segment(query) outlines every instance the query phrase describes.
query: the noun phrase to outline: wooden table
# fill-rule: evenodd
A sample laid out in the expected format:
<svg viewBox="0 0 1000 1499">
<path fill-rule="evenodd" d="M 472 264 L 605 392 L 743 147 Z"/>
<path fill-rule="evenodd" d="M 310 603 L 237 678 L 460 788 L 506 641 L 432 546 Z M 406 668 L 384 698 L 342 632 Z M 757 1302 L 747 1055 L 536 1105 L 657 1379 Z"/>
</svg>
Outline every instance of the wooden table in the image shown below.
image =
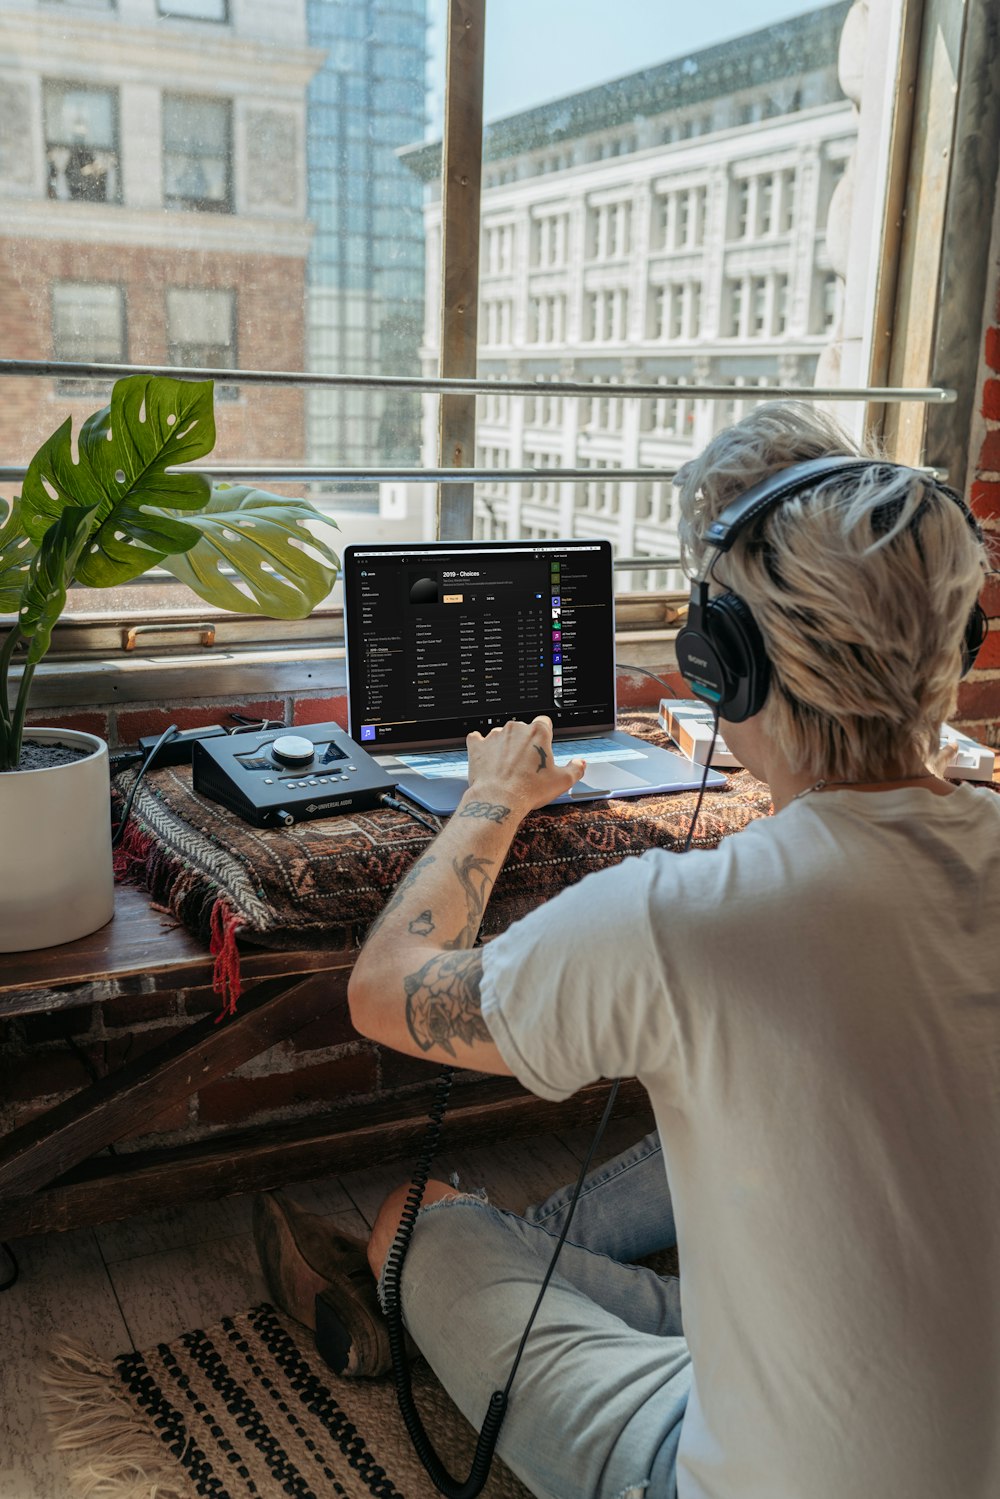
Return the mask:
<svg viewBox="0 0 1000 1499">
<path fill-rule="evenodd" d="M 259 1189 L 414 1154 L 426 1122 L 427 1095 L 342 1107 L 323 1116 L 218 1135 L 180 1146 L 112 1155 L 95 1154 L 291 1034 L 302 1025 L 303 1004 L 329 994 L 331 974 L 351 969 L 356 950 L 290 952 L 248 947 L 240 955 L 244 989 L 237 1014 L 219 1023 L 207 1016 L 0 1139 L 0 1240 L 39 1231 L 68 1229 L 111 1221 L 150 1209 Z M 0 1020 L 78 1006 L 106 980 L 142 980 L 142 992 L 165 992 L 211 982 L 214 961 L 204 945 L 152 907 L 144 891 L 124 885 L 116 891 L 116 915 L 111 923 L 86 938 L 55 948 L 3 956 L 0 972 Z M 487 1078 L 456 1088 L 445 1122 L 443 1144 L 482 1142 L 585 1123 L 600 1116 L 608 1085 L 595 1085 L 556 1106 L 527 1093 L 511 1078 Z M 646 1094 L 634 1080 L 624 1081 L 616 1113 L 646 1112 Z"/>
</svg>

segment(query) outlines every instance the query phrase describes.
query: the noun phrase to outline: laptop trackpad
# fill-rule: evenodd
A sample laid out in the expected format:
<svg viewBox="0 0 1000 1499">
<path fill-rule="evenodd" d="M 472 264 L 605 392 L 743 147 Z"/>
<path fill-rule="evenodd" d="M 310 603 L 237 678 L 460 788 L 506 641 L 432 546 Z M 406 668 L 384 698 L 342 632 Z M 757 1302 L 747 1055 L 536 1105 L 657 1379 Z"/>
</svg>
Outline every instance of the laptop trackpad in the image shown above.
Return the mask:
<svg viewBox="0 0 1000 1499">
<path fill-rule="evenodd" d="M 583 778 L 573 789 L 573 793 L 586 790 L 607 791 L 625 788 L 632 788 L 650 785 L 647 779 L 637 776 L 620 765 L 609 761 L 603 761 L 588 765 Z"/>
</svg>

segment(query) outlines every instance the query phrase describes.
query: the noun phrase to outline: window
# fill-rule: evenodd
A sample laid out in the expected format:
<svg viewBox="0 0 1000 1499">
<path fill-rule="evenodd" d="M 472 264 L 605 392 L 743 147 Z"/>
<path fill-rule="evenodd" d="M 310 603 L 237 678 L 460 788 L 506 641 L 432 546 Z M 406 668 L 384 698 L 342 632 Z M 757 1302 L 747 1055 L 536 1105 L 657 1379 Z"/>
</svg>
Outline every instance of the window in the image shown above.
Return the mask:
<svg viewBox="0 0 1000 1499">
<path fill-rule="evenodd" d="M 218 367 L 237 368 L 236 336 L 236 293 L 232 290 L 189 288 L 168 288 L 166 297 L 168 356 L 171 363 L 181 367 Z M 234 399 L 238 393 L 236 387 L 216 384 L 216 399 Z"/>
<path fill-rule="evenodd" d="M 0 304 L 14 307 L 13 329 L 41 327 L 40 357 L 51 347 L 189 369 L 201 364 L 330 374 L 430 375 L 440 350 L 442 255 L 439 135 L 443 90 L 443 28 L 428 0 L 17 0 L 0 80 L 0 199 L 8 238 L 22 237 L 9 267 L 0 264 Z M 760 7 L 745 6 L 740 38 L 712 36 L 704 54 L 683 29 L 684 16 L 661 6 L 634 75 L 565 73 L 554 55 L 545 66 L 546 84 L 498 107 L 486 131 L 479 286 L 463 281 L 463 266 L 448 266 L 450 293 L 479 301 L 478 340 L 483 374 L 531 382 L 532 396 L 482 396 L 481 432 L 500 461 L 520 467 L 528 450 L 577 466 L 595 456 L 611 466 L 673 465 L 709 435 L 722 404 L 679 394 L 683 382 L 733 385 L 733 399 L 749 402 L 756 380 L 808 383 L 838 326 L 842 247 L 825 235 L 826 210 L 842 162 L 851 164 L 860 122 L 856 106 L 842 94 L 838 61 L 847 4 L 819 5 L 772 25 Z M 216 461 L 358 467 L 437 465 L 437 396 L 398 391 L 247 385 L 220 416 Z M 436 521 L 432 488 L 414 485 L 391 514 L 377 482 L 299 489 L 355 530 L 431 538 Z M 453 525 L 518 536 L 530 524 L 573 534 L 584 488 L 547 475 L 550 517 L 522 512 L 520 485 L 503 485 L 490 515 L 452 486 L 448 491 Z M 634 486 L 626 481 L 615 526 L 605 526 L 613 475 L 594 472 L 587 534 L 612 534 L 619 550 L 635 555 Z M 638 403 L 589 389 L 585 400 L 543 394 L 546 381 L 664 380 L 663 401 Z M 670 506 L 653 489 L 638 543 L 673 555 Z M 19 412 L 25 393 L 39 441 L 53 425 L 52 380 L 40 378 L 13 392 Z M 487 6 L 486 71 L 505 68 L 496 28 L 510 28 L 505 6 Z M 855 198 L 849 220 L 876 236 L 884 215 L 880 202 Z M 880 100 L 896 64 L 896 38 L 866 56 L 886 58 Z M 914 133 L 904 111 L 895 184 Z M 442 70 L 429 94 L 425 82 L 429 47 Z M 852 173 L 841 194 L 871 182 L 875 172 Z M 573 64 L 583 66 L 589 45 L 572 37 Z M 867 305 L 864 288 L 849 286 L 848 307 Z M 907 215 L 925 212 L 923 196 L 906 201 Z"/>
<path fill-rule="evenodd" d="M 158 14 L 165 18 L 181 18 L 217 22 L 227 22 L 229 18 L 229 7 L 228 0 L 158 0 Z"/>
<path fill-rule="evenodd" d="M 44 118 L 49 198 L 61 200 L 79 200 L 97 203 L 117 203 L 120 199 L 117 95 L 115 90 L 53 81 L 44 86 Z"/>
<path fill-rule="evenodd" d="M 164 201 L 166 207 L 227 213 L 232 211 L 231 184 L 231 106 L 228 100 L 166 95 L 163 100 L 163 153 Z"/>
<path fill-rule="evenodd" d="M 752 282 L 751 297 L 751 327 L 753 336 L 758 337 L 766 335 L 767 331 L 767 282 L 765 278 L 754 278 Z"/>
<path fill-rule="evenodd" d="M 56 282 L 52 287 L 52 358 L 63 361 L 121 363 L 128 361 L 124 294 L 121 287 L 115 284 Z M 68 378 L 57 381 L 57 393 L 64 395 L 94 395 L 105 397 L 109 388 L 107 382 L 86 378 Z"/>
</svg>

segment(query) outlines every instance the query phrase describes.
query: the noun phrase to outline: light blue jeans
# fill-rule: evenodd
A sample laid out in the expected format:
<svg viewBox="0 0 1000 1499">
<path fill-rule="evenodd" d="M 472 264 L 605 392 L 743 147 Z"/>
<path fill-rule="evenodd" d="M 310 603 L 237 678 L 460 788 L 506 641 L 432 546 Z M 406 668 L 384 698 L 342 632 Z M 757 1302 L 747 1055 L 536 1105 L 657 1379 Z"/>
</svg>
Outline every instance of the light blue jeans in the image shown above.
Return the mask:
<svg viewBox="0 0 1000 1499">
<path fill-rule="evenodd" d="M 497 1451 L 538 1499 L 671 1499 L 676 1495 L 676 1453 L 690 1385 L 690 1358 L 681 1323 L 679 1281 L 627 1262 L 676 1243 L 672 1206 L 658 1137 L 655 1132 L 588 1175 L 553 1277 L 547 1289 L 515 1378 Z M 403 1270 L 401 1288 L 405 1324 L 428 1361 L 467 1419 L 479 1429 L 492 1391 L 504 1385 L 573 1194 L 570 1185 L 519 1217 L 467 1195 L 434 1203 L 420 1212 Z"/>
</svg>

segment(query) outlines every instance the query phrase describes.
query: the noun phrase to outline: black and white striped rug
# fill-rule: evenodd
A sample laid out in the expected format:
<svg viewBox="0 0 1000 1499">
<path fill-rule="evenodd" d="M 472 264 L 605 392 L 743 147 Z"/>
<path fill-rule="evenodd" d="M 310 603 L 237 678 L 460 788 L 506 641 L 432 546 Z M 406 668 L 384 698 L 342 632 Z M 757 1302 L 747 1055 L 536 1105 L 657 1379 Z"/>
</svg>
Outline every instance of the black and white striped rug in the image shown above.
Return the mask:
<svg viewBox="0 0 1000 1499">
<path fill-rule="evenodd" d="M 71 1343 L 58 1346 L 45 1382 L 57 1447 L 71 1454 L 77 1485 L 103 1499 L 284 1499 L 434 1499 L 437 1493 L 412 1449 L 397 1408 L 392 1380 L 339 1380 L 316 1355 L 309 1333 L 265 1303 L 248 1312 L 143 1352 L 129 1352 L 104 1365 Z M 468 1472 L 476 1436 L 424 1364 L 413 1370 L 414 1390 L 424 1423 L 449 1471 L 463 1479 Z M 497 1459 L 484 1493 L 487 1499 L 531 1499 L 526 1490 Z"/>
</svg>

